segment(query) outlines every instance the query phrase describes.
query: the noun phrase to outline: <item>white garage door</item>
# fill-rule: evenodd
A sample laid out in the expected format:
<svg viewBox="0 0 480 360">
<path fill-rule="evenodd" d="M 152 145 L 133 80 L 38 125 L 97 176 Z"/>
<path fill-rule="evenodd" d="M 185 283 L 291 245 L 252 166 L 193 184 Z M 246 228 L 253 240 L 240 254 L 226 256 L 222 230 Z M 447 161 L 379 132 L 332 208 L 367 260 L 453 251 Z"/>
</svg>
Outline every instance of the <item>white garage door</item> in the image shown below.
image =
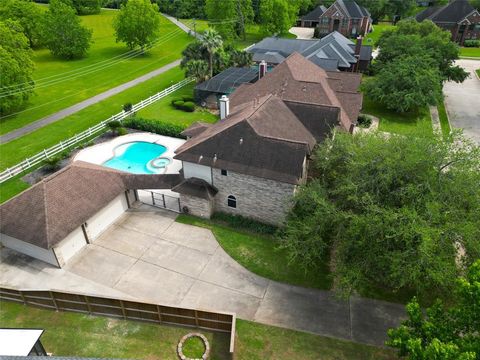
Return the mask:
<svg viewBox="0 0 480 360">
<path fill-rule="evenodd" d="M 79 228 L 75 230 L 71 233 L 54 248 L 55 253 L 60 264 L 62 266 L 73 256 L 87 244 L 86 239 L 80 226 Z"/>
<path fill-rule="evenodd" d="M 122 193 L 104 208 L 87 221 L 87 224 L 86 228 L 89 240 L 91 242 L 95 239 L 112 224 L 128 209 L 128 205 L 126 199 L 125 194 Z"/>
<path fill-rule="evenodd" d="M 44 261 L 53 265 L 58 266 L 57 260 L 53 251 L 53 249 L 45 249 L 23 241 L 17 239 L 4 234 L 0 234 L 0 243 L 4 246 L 30 256 L 37 259 Z"/>
</svg>

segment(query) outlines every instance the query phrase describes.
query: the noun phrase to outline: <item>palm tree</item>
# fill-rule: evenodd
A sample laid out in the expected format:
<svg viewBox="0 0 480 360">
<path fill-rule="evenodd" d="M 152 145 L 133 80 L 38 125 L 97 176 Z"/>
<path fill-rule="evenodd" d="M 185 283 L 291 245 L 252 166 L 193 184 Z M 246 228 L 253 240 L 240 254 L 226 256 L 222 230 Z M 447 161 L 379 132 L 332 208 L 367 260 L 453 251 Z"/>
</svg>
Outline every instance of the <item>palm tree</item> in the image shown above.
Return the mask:
<svg viewBox="0 0 480 360">
<path fill-rule="evenodd" d="M 218 32 L 212 29 L 207 29 L 202 34 L 199 39 L 200 43 L 206 48 L 209 55 L 209 63 L 210 79 L 213 75 L 213 57 L 214 53 L 220 49 L 223 45 L 223 41 L 221 37 Z"/>
<path fill-rule="evenodd" d="M 190 60 L 190 61 L 186 63 L 185 67 L 186 71 L 186 76 L 195 78 L 197 83 L 200 83 L 208 79 L 209 73 L 208 63 L 206 61 L 202 60 Z"/>
</svg>

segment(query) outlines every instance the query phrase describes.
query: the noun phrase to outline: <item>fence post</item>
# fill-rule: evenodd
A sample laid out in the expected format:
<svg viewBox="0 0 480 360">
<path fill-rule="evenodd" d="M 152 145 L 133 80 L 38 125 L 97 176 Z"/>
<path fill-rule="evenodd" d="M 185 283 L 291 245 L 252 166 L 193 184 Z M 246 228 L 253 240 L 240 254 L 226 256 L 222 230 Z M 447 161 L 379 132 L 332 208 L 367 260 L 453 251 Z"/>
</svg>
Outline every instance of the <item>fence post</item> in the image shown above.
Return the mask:
<svg viewBox="0 0 480 360">
<path fill-rule="evenodd" d="M 24 304 L 25 305 L 27 305 L 27 302 L 23 293 L 20 289 L 19 291 L 18 291 L 21 297 Z"/>
<path fill-rule="evenodd" d="M 155 205 L 155 201 L 154 194 L 155 193 L 151 192 L 152 201 L 152 205 Z"/>
<path fill-rule="evenodd" d="M 127 319 L 126 312 L 123 301 L 121 300 L 120 299 L 120 303 L 123 316 L 125 320 Z"/>
<path fill-rule="evenodd" d="M 84 297 L 84 299 L 87 306 L 88 313 L 91 314 L 92 314 L 92 312 L 90 304 L 88 300 L 88 298 L 85 294 Z"/>
<path fill-rule="evenodd" d="M 165 209 L 166 207 L 165 194 L 162 194 L 163 206 Z"/>
<path fill-rule="evenodd" d="M 43 151 L 44 153 L 44 155 L 47 159 L 48 157 L 47 153 L 45 148 Z"/>
<path fill-rule="evenodd" d="M 198 314 L 197 310 L 194 311 L 195 315 L 195 321 L 196 327 L 199 327 L 198 318 Z"/>
<path fill-rule="evenodd" d="M 53 291 L 49 291 L 49 293 L 53 302 L 54 305 L 57 312 L 59 311 L 58 305 L 54 296 L 52 292 Z"/>
<path fill-rule="evenodd" d="M 157 305 L 157 311 L 159 323 L 162 323 L 162 317 L 160 307 L 161 306 Z"/>
</svg>

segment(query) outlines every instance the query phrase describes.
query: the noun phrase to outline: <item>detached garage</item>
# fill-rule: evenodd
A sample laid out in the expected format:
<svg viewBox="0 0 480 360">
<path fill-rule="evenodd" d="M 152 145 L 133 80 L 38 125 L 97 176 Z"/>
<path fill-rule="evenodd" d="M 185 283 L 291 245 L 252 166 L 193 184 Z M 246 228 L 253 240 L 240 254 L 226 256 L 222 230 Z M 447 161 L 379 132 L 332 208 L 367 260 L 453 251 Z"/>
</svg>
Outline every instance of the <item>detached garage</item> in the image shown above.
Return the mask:
<svg viewBox="0 0 480 360">
<path fill-rule="evenodd" d="M 0 206 L 0 242 L 4 246 L 59 267 L 61 267 L 82 248 L 93 241 L 125 212 L 134 198 L 131 191 L 126 190 L 125 180 L 126 174 L 115 170 L 96 165 L 76 161 L 74 164 L 52 175 Z"/>
</svg>

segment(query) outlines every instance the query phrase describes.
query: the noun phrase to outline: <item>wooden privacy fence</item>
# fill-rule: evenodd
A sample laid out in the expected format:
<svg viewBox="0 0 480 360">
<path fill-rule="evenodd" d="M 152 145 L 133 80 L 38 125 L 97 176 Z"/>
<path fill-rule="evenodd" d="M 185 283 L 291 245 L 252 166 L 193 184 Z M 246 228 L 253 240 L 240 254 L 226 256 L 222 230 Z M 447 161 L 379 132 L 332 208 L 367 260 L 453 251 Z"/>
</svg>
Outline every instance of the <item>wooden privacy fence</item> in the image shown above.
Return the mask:
<svg viewBox="0 0 480 360">
<path fill-rule="evenodd" d="M 0 287 L 0 300 L 10 301 L 58 311 L 66 311 L 120 318 L 127 320 L 143 321 L 160 324 L 167 324 L 198 328 L 213 331 L 226 333 L 230 334 L 230 353 L 234 353 L 234 347 L 236 316 L 234 313 L 225 313 L 191 309 L 125 300 L 113 298 L 101 297 L 83 294 L 44 290 L 19 290 Z"/>
<path fill-rule="evenodd" d="M 147 106 L 172 93 L 193 81 L 191 78 L 187 78 L 161 91 L 156 94 L 133 105 L 131 110 L 127 112 L 123 111 L 115 115 L 80 133 L 47 149 L 45 149 L 41 152 L 7 169 L 0 173 L 0 183 L 1 183 L 41 163 L 48 158 L 56 155 L 87 139 L 88 139 L 100 134 L 100 132 L 106 128 L 108 123 L 114 121 L 121 121 L 128 116 L 137 111 Z"/>
</svg>

